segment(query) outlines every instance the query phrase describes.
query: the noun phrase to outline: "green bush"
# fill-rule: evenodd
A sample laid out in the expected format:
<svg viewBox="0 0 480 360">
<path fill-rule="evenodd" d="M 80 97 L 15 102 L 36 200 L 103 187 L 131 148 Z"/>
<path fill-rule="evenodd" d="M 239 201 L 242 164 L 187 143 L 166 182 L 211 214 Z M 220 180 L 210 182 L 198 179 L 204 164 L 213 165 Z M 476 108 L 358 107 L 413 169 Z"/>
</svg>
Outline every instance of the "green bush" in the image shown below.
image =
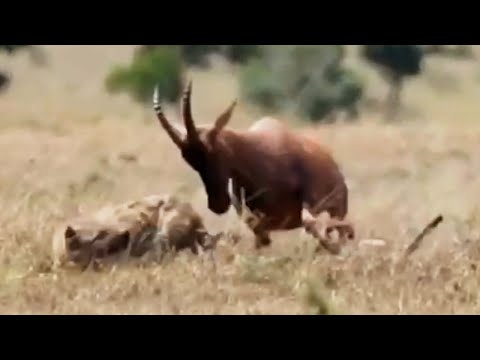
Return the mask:
<svg viewBox="0 0 480 360">
<path fill-rule="evenodd" d="M 338 74 L 335 84 L 337 106 L 341 108 L 349 108 L 359 100 L 363 95 L 363 89 L 362 82 L 360 78 L 356 73 L 349 69 L 342 69 Z"/>
<path fill-rule="evenodd" d="M 297 102 L 296 107 L 299 114 L 312 120 L 317 119 L 322 119 L 332 112 L 335 107 L 335 95 L 333 89 L 320 81 L 310 81 L 300 90 Z"/>
<path fill-rule="evenodd" d="M 259 56 L 261 49 L 261 45 L 223 45 L 220 49 L 221 54 L 229 61 L 233 63 L 238 63 L 243 64 L 249 60 L 253 57 Z"/>
<path fill-rule="evenodd" d="M 364 45 L 362 49 L 362 54 L 366 59 L 374 64 L 382 66 L 397 77 L 411 76 L 418 75 L 421 71 L 421 67 L 424 54 L 422 48 L 417 45 Z"/>
<path fill-rule="evenodd" d="M 208 57 L 213 53 L 219 50 L 219 45 L 179 45 L 183 61 L 187 64 L 193 66 L 204 67 L 208 67 L 209 63 L 208 62 Z"/>
<path fill-rule="evenodd" d="M 421 46 L 417 45 L 363 45 L 361 54 L 365 59 L 378 68 L 390 86 L 390 90 L 387 96 L 386 102 L 387 106 L 387 111 L 386 116 L 394 119 L 400 107 L 401 94 L 403 87 L 406 78 L 420 75 L 422 71 L 422 67 L 425 53 Z"/>
<path fill-rule="evenodd" d="M 138 51 L 142 53 L 145 53 L 153 49 L 160 47 L 174 47 L 179 49 L 183 61 L 189 66 L 208 67 L 209 65 L 209 56 L 216 54 L 223 56 L 230 62 L 243 64 L 251 58 L 256 56 L 260 53 L 261 45 L 142 45 Z"/>
<path fill-rule="evenodd" d="M 247 100 L 252 103 L 263 108 L 279 110 L 282 106 L 282 104 L 286 95 L 282 90 L 281 83 L 278 78 L 275 78 L 272 72 L 270 72 L 265 63 L 257 59 L 256 59 L 243 69 L 241 77 L 241 83 L 242 89 Z"/>
<path fill-rule="evenodd" d="M 293 108 L 298 114 L 312 121 L 320 121 L 336 111 L 343 110 L 353 113 L 356 106 L 363 94 L 363 87 L 359 78 L 351 71 L 345 68 L 342 64 L 344 50 L 342 46 L 286 45 L 284 46 L 265 46 L 261 52 L 257 52 L 257 58 L 249 62 L 241 75 L 240 81 L 242 94 L 246 99 L 257 105 L 274 110 L 289 107 Z"/>
<path fill-rule="evenodd" d="M 159 48 L 172 48 L 179 52 L 182 61 L 186 64 L 191 66 L 206 67 L 209 65 L 208 58 L 213 52 L 219 51 L 219 45 L 141 45 L 136 49 L 136 54 L 146 54 Z"/>
<path fill-rule="evenodd" d="M 153 89 L 157 84 L 159 87 L 159 94 L 162 101 L 175 102 L 179 99 L 182 91 L 182 64 L 180 52 L 177 48 L 166 46 L 165 47 L 159 46 L 144 52 L 138 52 L 134 55 L 132 63 L 127 67 L 119 66 L 115 67 L 107 77 L 105 83 L 106 89 L 111 93 L 127 92 L 135 101 L 146 103 L 151 101 Z"/>
</svg>

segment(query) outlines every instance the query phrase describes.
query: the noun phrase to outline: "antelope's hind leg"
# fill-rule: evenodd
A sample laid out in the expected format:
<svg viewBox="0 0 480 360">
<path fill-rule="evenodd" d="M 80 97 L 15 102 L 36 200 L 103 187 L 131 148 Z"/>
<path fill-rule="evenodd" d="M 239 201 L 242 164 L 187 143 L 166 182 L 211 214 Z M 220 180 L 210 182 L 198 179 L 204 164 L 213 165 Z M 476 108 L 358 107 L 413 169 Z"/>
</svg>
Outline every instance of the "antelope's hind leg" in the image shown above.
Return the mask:
<svg viewBox="0 0 480 360">
<path fill-rule="evenodd" d="M 336 219 L 337 218 L 333 218 L 329 219 L 326 225 L 326 234 L 329 235 L 332 231 L 337 230 L 341 239 L 344 240 L 353 240 L 355 236 L 355 232 L 353 226 L 349 221 Z"/>
<path fill-rule="evenodd" d="M 326 249 L 330 254 L 337 255 L 340 253 L 346 234 L 349 238 L 353 236 L 353 227 L 348 222 L 331 218 L 327 219 L 321 219 L 311 214 L 311 212 L 304 208 L 302 211 L 302 225 L 306 232 L 318 240 L 319 243 L 316 250 L 319 251 L 321 247 Z M 332 241 L 331 234 L 335 229 L 339 232 L 340 241 L 336 243 Z"/>
<path fill-rule="evenodd" d="M 339 253 L 341 246 L 348 240 L 354 239 L 355 235 L 353 226 L 349 221 L 345 220 L 348 210 L 348 189 L 345 183 L 340 183 L 326 196 L 321 199 L 314 195 L 316 191 L 306 191 L 303 196 L 302 217 L 302 223 L 305 231 L 318 239 L 320 244 L 332 253 Z M 336 229 L 339 236 L 339 241 L 334 247 L 333 244 L 331 234 Z M 323 213 L 327 214 L 328 218 L 321 218 Z"/>
</svg>

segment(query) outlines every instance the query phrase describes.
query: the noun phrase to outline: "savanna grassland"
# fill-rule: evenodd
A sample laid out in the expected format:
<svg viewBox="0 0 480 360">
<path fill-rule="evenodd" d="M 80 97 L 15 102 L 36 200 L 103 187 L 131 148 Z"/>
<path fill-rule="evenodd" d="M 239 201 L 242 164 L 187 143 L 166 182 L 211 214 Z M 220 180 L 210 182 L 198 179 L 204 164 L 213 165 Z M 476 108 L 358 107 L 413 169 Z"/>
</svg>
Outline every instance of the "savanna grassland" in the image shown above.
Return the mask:
<svg viewBox="0 0 480 360">
<path fill-rule="evenodd" d="M 232 209 L 226 216 L 216 216 L 208 211 L 200 179 L 182 161 L 175 147 L 160 128 L 150 107 L 143 108 L 123 95 L 111 96 L 104 91 L 103 81 L 112 64 L 129 62 L 133 46 L 45 46 L 48 64 L 43 67 L 34 66 L 26 54 L 0 58 L 0 64 L 14 75 L 10 90 L 0 96 L 0 225 L 0 313 L 5 314 L 438 314 L 478 313 L 480 309 L 480 275 L 480 180 L 480 62 L 463 60 L 429 59 L 424 74 L 407 82 L 402 99 L 404 106 L 399 123 L 384 123 L 380 114 L 365 110 L 357 123 L 331 125 L 312 125 L 291 117 L 291 125 L 318 138 L 330 147 L 346 174 L 350 189 L 350 218 L 355 224 L 358 240 L 347 247 L 342 255 L 313 254 L 314 242 L 300 231 L 274 234 L 272 247 L 257 254 L 253 249 L 253 237 L 237 219 Z M 121 202 L 154 193 L 176 193 L 190 201 L 203 216 L 209 231 L 232 231 L 242 235 L 237 246 L 223 241 L 218 245 L 216 270 L 209 261 L 184 252 L 164 266 L 118 266 L 99 273 L 68 270 L 51 271 L 50 259 L 51 237 L 55 225 L 66 217 L 109 203 Z M 211 69 L 190 71 L 193 82 L 193 112 L 197 122 L 211 122 L 239 93 L 231 66 L 218 60 Z M 353 49 L 348 62 L 361 69 L 368 84 L 368 97 L 379 101 L 385 96 L 386 86 L 376 73 L 355 57 Z M 408 259 L 400 259 L 406 247 L 437 214 L 443 214 L 444 220 Z M 262 113 L 241 101 L 232 119 L 232 127 L 246 128 Z M 386 241 L 385 247 L 359 246 L 358 239 L 380 238 Z M 176 108 L 167 108 L 167 116 L 176 119 L 179 115 Z"/>
</svg>

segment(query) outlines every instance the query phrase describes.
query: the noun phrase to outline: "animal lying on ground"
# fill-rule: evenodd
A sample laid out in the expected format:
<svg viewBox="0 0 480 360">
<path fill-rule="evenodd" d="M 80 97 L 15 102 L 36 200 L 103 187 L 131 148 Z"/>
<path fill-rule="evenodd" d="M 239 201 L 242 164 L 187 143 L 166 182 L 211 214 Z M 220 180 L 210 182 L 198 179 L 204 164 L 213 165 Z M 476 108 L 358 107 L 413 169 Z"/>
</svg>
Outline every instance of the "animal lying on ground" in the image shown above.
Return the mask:
<svg viewBox="0 0 480 360">
<path fill-rule="evenodd" d="M 153 107 L 160 124 L 179 149 L 182 157 L 190 167 L 198 173 L 208 197 L 208 209 L 219 215 L 226 213 L 232 204 L 240 217 L 242 210 L 238 205 L 242 201 L 252 213 L 258 215 L 257 221 L 249 221 L 247 224 L 255 235 L 255 247 L 258 249 L 271 244 L 270 232 L 280 230 L 289 230 L 302 227 L 319 240 L 319 244 L 333 253 L 338 253 L 318 228 L 314 221 L 320 213 L 327 212 L 330 216 L 330 221 L 324 225 L 326 235 L 336 229 L 343 240 L 354 237 L 353 226 L 345 220 L 348 210 L 348 189 L 343 175 L 339 167 L 327 150 L 316 141 L 291 131 L 279 121 L 271 118 L 263 118 L 256 122 L 246 131 L 238 131 L 226 128 L 236 105 L 236 100 L 209 126 L 197 126 L 194 122 L 191 109 L 191 96 L 192 86 L 191 81 L 184 92 L 182 110 L 183 120 L 185 127 L 167 120 L 159 103 L 158 88 L 154 92 Z M 228 190 L 229 180 L 232 184 L 232 195 Z"/>
<path fill-rule="evenodd" d="M 223 232 L 212 235 L 208 233 L 200 216 L 194 209 L 190 203 L 182 201 L 175 197 L 170 196 L 160 209 L 159 218 L 160 237 L 165 240 L 161 243 L 167 251 L 170 250 L 179 251 L 183 249 L 189 248 L 193 254 L 198 254 L 199 247 L 203 250 L 214 250 L 218 241 L 224 235 Z"/>
<path fill-rule="evenodd" d="M 212 236 L 206 231 L 202 219 L 189 203 L 183 202 L 174 196 L 164 195 L 149 195 L 136 201 L 132 201 L 112 206 L 106 206 L 91 214 L 78 217 L 59 226 L 53 238 L 53 249 L 54 268 L 70 263 L 74 264 L 85 270 L 91 264 L 96 267 L 103 262 L 109 262 L 134 258 L 149 258 L 150 253 L 160 261 L 166 251 L 172 250 L 177 251 L 188 249 L 197 255 L 199 246 L 204 250 L 212 250 L 222 233 Z"/>
</svg>

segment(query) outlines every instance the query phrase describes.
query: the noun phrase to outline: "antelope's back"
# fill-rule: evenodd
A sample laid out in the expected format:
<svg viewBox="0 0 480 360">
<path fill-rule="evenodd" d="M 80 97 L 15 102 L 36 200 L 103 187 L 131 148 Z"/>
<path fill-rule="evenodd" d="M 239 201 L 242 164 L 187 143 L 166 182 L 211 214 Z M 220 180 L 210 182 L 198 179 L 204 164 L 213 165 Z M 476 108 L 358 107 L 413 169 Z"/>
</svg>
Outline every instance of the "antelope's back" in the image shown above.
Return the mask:
<svg viewBox="0 0 480 360">
<path fill-rule="evenodd" d="M 289 164 L 290 169 L 301 176 L 303 181 L 314 183 L 319 183 L 315 186 L 330 188 L 338 183 L 344 181 L 344 177 L 341 170 L 330 149 L 322 143 L 319 139 L 308 132 L 304 133 L 290 129 L 285 124 L 278 120 L 270 117 L 266 117 L 261 119 L 250 127 L 248 132 L 254 136 L 258 137 L 257 141 L 260 145 L 262 151 L 269 153 L 273 156 L 281 157 L 285 164 Z"/>
<path fill-rule="evenodd" d="M 271 117 L 263 117 L 252 125 L 248 130 L 248 134 L 259 136 L 265 146 L 269 146 L 272 150 L 280 153 L 286 150 L 290 155 L 301 156 L 301 159 L 307 162 L 312 162 L 312 166 L 318 165 L 319 162 L 328 164 L 336 168 L 336 164 L 330 149 L 326 146 L 316 137 L 309 132 L 304 133 L 290 129 L 281 121 Z"/>
</svg>

